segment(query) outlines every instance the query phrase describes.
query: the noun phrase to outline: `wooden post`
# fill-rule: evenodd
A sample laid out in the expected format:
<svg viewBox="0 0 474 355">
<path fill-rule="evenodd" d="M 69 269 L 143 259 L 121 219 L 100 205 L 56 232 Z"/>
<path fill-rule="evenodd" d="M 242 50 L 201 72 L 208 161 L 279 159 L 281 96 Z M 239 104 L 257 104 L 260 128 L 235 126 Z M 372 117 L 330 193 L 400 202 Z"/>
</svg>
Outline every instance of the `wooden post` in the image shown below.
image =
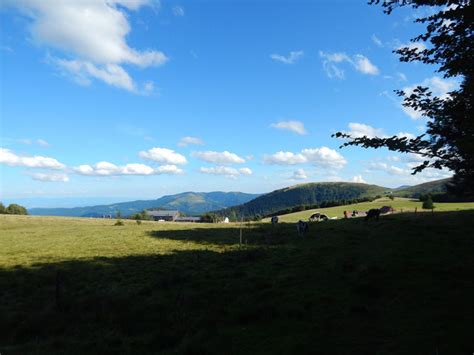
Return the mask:
<svg viewBox="0 0 474 355">
<path fill-rule="evenodd" d="M 239 246 L 241 249 L 242 245 L 242 231 L 243 217 L 241 217 L 240 231 Z"/>
<path fill-rule="evenodd" d="M 55 288 L 55 301 L 56 307 L 59 311 L 60 309 L 60 297 L 61 289 L 60 291 L 61 285 L 61 278 L 60 271 L 58 270 L 56 271 Z"/>
</svg>

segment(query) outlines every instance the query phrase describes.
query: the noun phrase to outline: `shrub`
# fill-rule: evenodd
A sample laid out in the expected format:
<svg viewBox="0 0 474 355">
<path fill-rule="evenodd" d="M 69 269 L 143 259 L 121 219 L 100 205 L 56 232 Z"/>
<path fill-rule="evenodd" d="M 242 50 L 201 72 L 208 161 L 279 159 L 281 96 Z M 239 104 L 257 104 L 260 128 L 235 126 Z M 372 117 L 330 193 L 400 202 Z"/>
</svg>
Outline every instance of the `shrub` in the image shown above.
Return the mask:
<svg viewBox="0 0 474 355">
<path fill-rule="evenodd" d="M 433 201 L 431 195 L 428 195 L 424 201 L 423 200 L 422 208 L 425 209 L 432 209 L 434 208 Z"/>
<path fill-rule="evenodd" d="M 118 219 L 114 225 L 117 226 L 124 226 L 124 222 L 120 219 Z"/>
<path fill-rule="evenodd" d="M 139 225 L 143 222 L 139 219 L 136 220 L 137 225 Z"/>
<path fill-rule="evenodd" d="M 20 205 L 16 204 L 10 204 L 5 210 L 5 211 L 7 214 L 18 215 L 27 215 L 28 213 L 26 208 Z"/>
</svg>

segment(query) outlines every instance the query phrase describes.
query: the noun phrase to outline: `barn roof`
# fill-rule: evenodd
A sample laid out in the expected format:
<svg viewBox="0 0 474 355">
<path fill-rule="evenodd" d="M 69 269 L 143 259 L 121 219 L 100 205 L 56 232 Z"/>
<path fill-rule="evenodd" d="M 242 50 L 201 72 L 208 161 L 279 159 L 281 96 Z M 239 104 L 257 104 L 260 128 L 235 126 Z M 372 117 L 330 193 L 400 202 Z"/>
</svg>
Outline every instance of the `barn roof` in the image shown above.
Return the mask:
<svg viewBox="0 0 474 355">
<path fill-rule="evenodd" d="M 146 211 L 147 214 L 154 217 L 173 217 L 179 215 L 179 211 L 175 210 L 167 211 L 169 210 L 160 210 L 156 211 Z"/>
</svg>

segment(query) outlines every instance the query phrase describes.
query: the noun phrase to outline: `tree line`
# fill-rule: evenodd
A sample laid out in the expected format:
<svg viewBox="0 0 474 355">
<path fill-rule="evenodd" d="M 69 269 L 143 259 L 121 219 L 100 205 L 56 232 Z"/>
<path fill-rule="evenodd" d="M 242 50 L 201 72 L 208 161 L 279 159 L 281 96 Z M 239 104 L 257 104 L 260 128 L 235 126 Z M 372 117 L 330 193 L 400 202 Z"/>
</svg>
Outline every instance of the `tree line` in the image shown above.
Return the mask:
<svg viewBox="0 0 474 355">
<path fill-rule="evenodd" d="M 28 212 L 26 208 L 18 204 L 15 204 L 13 203 L 7 206 L 6 208 L 4 204 L 0 202 L 0 214 L 20 215 L 28 215 Z"/>
</svg>

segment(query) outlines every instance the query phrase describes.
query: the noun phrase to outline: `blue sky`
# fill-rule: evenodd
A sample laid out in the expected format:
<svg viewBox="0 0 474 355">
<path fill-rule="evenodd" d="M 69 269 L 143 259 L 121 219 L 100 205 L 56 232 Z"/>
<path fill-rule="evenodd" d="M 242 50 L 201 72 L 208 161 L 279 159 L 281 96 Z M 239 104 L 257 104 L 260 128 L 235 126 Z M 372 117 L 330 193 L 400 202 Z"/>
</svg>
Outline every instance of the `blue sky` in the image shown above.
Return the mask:
<svg viewBox="0 0 474 355">
<path fill-rule="evenodd" d="M 425 10 L 400 10 L 387 17 L 379 7 L 366 5 L 366 1 L 211 1 L 93 0 L 68 2 L 31 0 L 5 1 L 0 9 L 1 35 L 0 150 L 0 199 L 26 201 L 31 205 L 49 205 L 65 199 L 72 204 L 86 200 L 96 202 L 126 199 L 151 198 L 186 191 L 238 191 L 259 193 L 294 184 L 312 181 L 351 181 L 372 183 L 390 187 L 418 183 L 450 176 L 448 171 L 430 170 L 413 178 L 409 170 L 420 160 L 415 156 L 405 156 L 384 150 L 339 149 L 340 141 L 330 137 L 337 130 L 359 135 L 419 135 L 427 119 L 403 109 L 393 91 L 422 83 L 430 86 L 440 97 L 456 86 L 455 81 L 442 79 L 433 67 L 412 63 L 400 63 L 393 51 L 424 29 L 411 21 Z"/>
</svg>

